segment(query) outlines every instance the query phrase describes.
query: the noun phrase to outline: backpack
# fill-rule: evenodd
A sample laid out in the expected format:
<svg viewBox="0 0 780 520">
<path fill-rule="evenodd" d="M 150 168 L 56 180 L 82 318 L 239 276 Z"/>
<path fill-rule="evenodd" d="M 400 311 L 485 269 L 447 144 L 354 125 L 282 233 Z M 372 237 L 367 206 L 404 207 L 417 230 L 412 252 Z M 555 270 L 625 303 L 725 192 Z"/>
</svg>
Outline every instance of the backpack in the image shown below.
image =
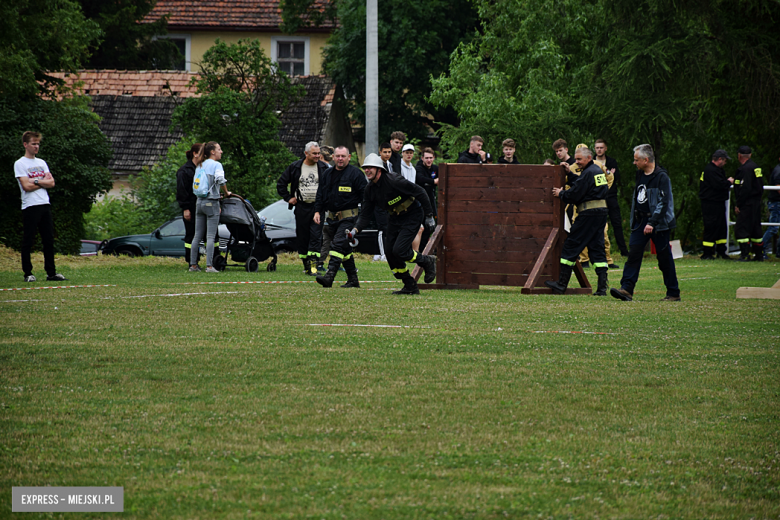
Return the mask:
<svg viewBox="0 0 780 520">
<path fill-rule="evenodd" d="M 204 168 L 198 168 L 193 179 L 193 193 L 199 198 L 207 198 L 210 192 L 211 186 L 209 181 L 209 177 Z"/>
</svg>

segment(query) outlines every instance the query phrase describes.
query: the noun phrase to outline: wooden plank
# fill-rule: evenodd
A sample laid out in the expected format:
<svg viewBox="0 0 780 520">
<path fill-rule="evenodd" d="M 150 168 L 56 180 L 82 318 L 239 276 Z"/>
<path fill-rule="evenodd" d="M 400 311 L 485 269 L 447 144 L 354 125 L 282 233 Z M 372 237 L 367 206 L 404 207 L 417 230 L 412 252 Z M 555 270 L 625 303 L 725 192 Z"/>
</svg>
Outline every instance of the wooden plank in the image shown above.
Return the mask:
<svg viewBox="0 0 780 520">
<path fill-rule="evenodd" d="M 458 261 L 458 262 L 474 264 L 478 265 L 483 263 L 496 262 L 528 263 L 533 264 L 537 259 L 539 252 L 529 251 L 502 252 L 487 250 L 479 250 L 455 249 L 448 246 L 449 261 L 452 262 Z"/>
<path fill-rule="evenodd" d="M 528 276 L 522 275 L 494 274 L 453 273 L 450 273 L 449 276 L 452 283 L 462 284 L 466 285 L 471 284 L 481 285 L 502 286 L 522 287 Z"/>
<path fill-rule="evenodd" d="M 438 245 L 443 240 L 444 233 L 442 232 L 443 228 L 441 225 L 437 225 L 427 244 L 425 249 L 422 254 L 429 255 Z M 411 274 L 415 281 L 418 281 L 422 273 L 422 268 L 418 265 L 416 265 Z M 437 275 L 439 271 L 438 258 L 437 259 Z"/>
<path fill-rule="evenodd" d="M 525 239 L 521 238 L 497 236 L 492 238 L 474 237 L 465 237 L 451 236 L 447 233 L 444 238 L 447 241 L 449 249 L 453 250 L 457 249 L 474 250 L 488 250 L 510 254 L 514 252 L 528 252 L 537 254 L 541 252 L 546 242 L 541 239 Z"/>
<path fill-rule="evenodd" d="M 540 240 L 543 245 L 550 232 L 550 226 L 517 225 L 511 224 L 475 225 L 450 224 L 447 228 L 445 236 L 445 240 L 457 237 L 482 238 L 488 239 L 501 237 L 534 240 Z"/>
<path fill-rule="evenodd" d="M 585 274 L 582 266 L 579 261 L 576 261 L 574 268 L 574 273 L 581 287 L 592 288 Z"/>
<path fill-rule="evenodd" d="M 449 170 L 446 164 L 442 164 L 439 169 L 439 190 L 438 223 L 444 231 L 449 223 L 449 207 L 447 203 L 447 195 L 449 192 Z M 444 232 L 440 234 L 441 238 L 441 247 L 438 248 L 437 263 L 437 282 L 445 285 L 449 283 L 447 272 L 447 262 L 448 256 L 446 250 L 446 243 L 444 240 Z"/>
<path fill-rule="evenodd" d="M 460 188 L 452 190 L 449 197 L 449 201 L 473 201 L 496 202 L 509 201 L 507 202 L 534 203 L 543 202 L 552 206 L 553 198 L 551 187 L 547 188 L 516 188 L 512 189 L 496 188 Z"/>
<path fill-rule="evenodd" d="M 551 288 L 543 287 L 527 288 L 525 287 L 521 290 L 521 294 L 554 294 Z M 574 288 L 568 287 L 565 293 L 567 295 L 592 295 L 592 289 L 586 288 Z"/>
<path fill-rule="evenodd" d="M 538 284 L 542 270 L 547 262 L 550 252 L 554 245 L 559 233 L 559 229 L 553 228 L 550 233 L 542 250 L 537 259 L 529 277 L 524 287 L 529 290 L 535 288 Z"/>
<path fill-rule="evenodd" d="M 474 290 L 479 290 L 479 284 L 446 284 L 434 283 L 432 284 L 422 284 L 418 285 L 419 290 L 441 289 L 446 290 L 451 289 Z"/>
<path fill-rule="evenodd" d="M 558 173 L 563 171 L 562 166 L 526 165 L 502 165 L 496 164 L 490 165 L 447 163 L 449 174 L 453 178 L 457 177 L 480 176 L 484 177 L 491 176 L 518 176 L 541 177 L 555 177 Z"/>
<path fill-rule="evenodd" d="M 780 300 L 780 288 L 776 288 L 777 284 L 771 288 L 747 287 L 738 288 L 736 294 L 736 298 L 741 299 L 763 299 Z"/>
<path fill-rule="evenodd" d="M 451 273 L 494 274 L 520 275 L 530 273 L 534 266 L 534 261 L 516 262 L 481 262 L 479 263 L 459 260 L 450 258 L 449 269 Z"/>
<path fill-rule="evenodd" d="M 780 289 L 780 280 L 779 280 L 771 287 L 774 289 Z"/>
<path fill-rule="evenodd" d="M 449 212 L 446 217 L 448 225 L 480 225 L 484 226 L 497 225 L 541 226 L 549 228 L 553 226 L 554 216 L 550 213 L 508 213 L 466 212 Z"/>
<path fill-rule="evenodd" d="M 450 212 L 488 213 L 493 214 L 522 213 L 545 214 L 551 218 L 553 213 L 553 203 L 551 198 L 550 201 L 535 201 L 513 202 L 501 201 L 491 202 L 454 200 L 450 199 L 448 202 Z"/>
<path fill-rule="evenodd" d="M 452 189 L 474 188 L 496 188 L 500 189 L 533 188 L 548 188 L 556 187 L 557 176 L 553 175 L 549 176 L 536 176 L 532 177 L 520 176 L 474 176 L 452 177 L 450 180 L 450 185 Z"/>
</svg>

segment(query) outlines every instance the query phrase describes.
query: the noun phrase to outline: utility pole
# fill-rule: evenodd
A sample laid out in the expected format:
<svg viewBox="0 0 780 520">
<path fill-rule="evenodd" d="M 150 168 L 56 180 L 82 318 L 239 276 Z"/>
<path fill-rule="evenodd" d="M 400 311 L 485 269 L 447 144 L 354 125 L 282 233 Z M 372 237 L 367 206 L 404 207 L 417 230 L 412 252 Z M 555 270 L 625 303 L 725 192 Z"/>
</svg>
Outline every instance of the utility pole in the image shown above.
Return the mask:
<svg viewBox="0 0 780 520">
<path fill-rule="evenodd" d="M 379 102 L 378 95 L 378 17 L 377 0 L 367 0 L 366 33 L 366 87 L 365 128 L 365 154 L 378 153 L 378 106 Z"/>
</svg>

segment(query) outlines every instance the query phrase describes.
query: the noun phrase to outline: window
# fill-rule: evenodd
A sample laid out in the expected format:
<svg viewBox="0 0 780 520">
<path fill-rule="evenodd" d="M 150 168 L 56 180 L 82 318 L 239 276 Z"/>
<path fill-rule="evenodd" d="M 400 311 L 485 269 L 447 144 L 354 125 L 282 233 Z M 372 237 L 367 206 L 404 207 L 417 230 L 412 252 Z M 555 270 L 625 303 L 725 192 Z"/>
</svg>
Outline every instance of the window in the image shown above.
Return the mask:
<svg viewBox="0 0 780 520">
<path fill-rule="evenodd" d="M 155 37 L 155 39 L 168 39 L 173 43 L 181 54 L 182 57 L 177 60 L 173 65 L 173 70 L 189 71 L 191 66 L 191 36 L 188 34 L 169 34 L 167 35 Z"/>
<path fill-rule="evenodd" d="M 309 75 L 309 37 L 281 37 L 272 37 L 271 57 L 272 61 L 276 63 L 279 69 L 291 76 Z"/>
</svg>

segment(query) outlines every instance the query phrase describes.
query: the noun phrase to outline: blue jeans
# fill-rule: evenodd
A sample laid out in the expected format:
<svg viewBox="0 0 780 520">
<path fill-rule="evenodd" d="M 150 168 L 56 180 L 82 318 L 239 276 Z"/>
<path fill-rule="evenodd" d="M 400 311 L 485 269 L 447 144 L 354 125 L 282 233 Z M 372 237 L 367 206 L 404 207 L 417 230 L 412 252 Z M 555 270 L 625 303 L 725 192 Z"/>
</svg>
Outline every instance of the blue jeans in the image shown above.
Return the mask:
<svg viewBox="0 0 780 520">
<path fill-rule="evenodd" d="M 643 258 L 644 250 L 648 241 L 652 239 L 656 248 L 658 265 L 662 273 L 668 296 L 678 297 L 680 295 L 675 266 L 669 242 L 670 231 L 654 231 L 649 235 L 644 235 L 644 229 L 647 224 L 647 218 L 644 218 L 637 228 L 632 229 L 629 241 L 629 256 L 624 268 L 620 286 L 628 292 L 633 295 Z"/>
<path fill-rule="evenodd" d="M 777 226 L 769 226 L 767 229 L 763 237 L 763 242 L 764 252 L 767 256 L 771 251 L 772 242 L 772 237 L 778 233 L 779 227 Z M 775 223 L 780 222 L 780 202 L 768 202 L 769 216 L 769 222 Z"/>
</svg>

